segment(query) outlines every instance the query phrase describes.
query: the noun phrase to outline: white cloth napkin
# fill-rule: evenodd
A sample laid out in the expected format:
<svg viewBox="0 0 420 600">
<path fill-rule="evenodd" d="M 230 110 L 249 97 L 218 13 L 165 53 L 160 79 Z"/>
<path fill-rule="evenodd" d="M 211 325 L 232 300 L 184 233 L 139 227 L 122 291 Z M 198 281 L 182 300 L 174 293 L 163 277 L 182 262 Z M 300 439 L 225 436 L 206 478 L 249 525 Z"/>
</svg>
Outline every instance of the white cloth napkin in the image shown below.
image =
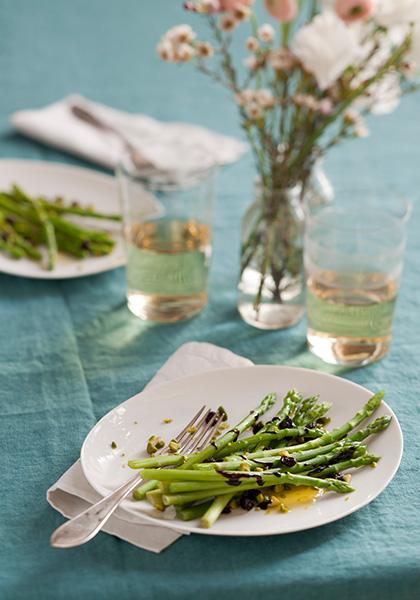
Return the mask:
<svg viewBox="0 0 420 600">
<path fill-rule="evenodd" d="M 158 168 L 177 171 L 202 167 L 204 154 L 210 167 L 210 162 L 219 165 L 225 165 L 236 161 L 246 150 L 246 145 L 235 139 L 208 130 L 202 127 L 185 123 L 171 122 L 163 123 L 142 114 L 131 114 L 89 101 L 81 96 L 73 95 L 40 109 L 18 111 L 11 116 L 11 124 L 24 135 L 65 151 L 76 154 L 90 161 L 109 168 L 115 168 L 124 149 L 124 145 L 114 134 L 99 130 L 75 117 L 69 108 L 73 103 L 86 108 L 99 118 L 121 131 L 139 151 L 142 155 Z"/>
<path fill-rule="evenodd" d="M 189 342 L 180 347 L 161 368 L 146 387 L 150 387 L 165 383 L 186 376 L 221 368 L 249 366 L 253 364 L 250 360 L 234 354 L 230 351 L 207 343 Z M 157 525 L 153 525 L 121 509 L 117 509 L 102 530 L 144 549 L 159 553 L 179 538 L 182 534 L 177 530 L 176 526 L 168 523 L 164 527 Z M 64 516 L 70 518 L 80 513 L 101 498 L 86 480 L 78 459 L 47 492 L 47 502 Z"/>
</svg>

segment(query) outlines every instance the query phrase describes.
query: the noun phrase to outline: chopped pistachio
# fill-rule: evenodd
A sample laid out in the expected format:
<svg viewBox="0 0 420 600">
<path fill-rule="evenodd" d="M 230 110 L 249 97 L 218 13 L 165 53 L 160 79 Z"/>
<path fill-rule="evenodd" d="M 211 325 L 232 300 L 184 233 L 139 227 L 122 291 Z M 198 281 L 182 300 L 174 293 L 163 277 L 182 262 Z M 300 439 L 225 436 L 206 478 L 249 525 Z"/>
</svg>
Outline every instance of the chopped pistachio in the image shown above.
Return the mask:
<svg viewBox="0 0 420 600">
<path fill-rule="evenodd" d="M 251 470 L 249 465 L 245 462 L 241 462 L 239 466 L 239 470 L 242 471 L 249 471 Z"/>
<path fill-rule="evenodd" d="M 116 449 L 117 447 L 117 445 L 115 441 L 112 441 L 111 443 L 111 447 L 112 449 Z"/>
<path fill-rule="evenodd" d="M 188 427 L 187 432 L 191 434 L 193 434 L 197 431 L 197 427 L 194 425 L 190 425 L 192 426 Z"/>
<path fill-rule="evenodd" d="M 169 452 L 174 453 L 178 452 L 178 451 L 180 448 L 180 443 L 175 440 L 171 440 L 168 446 Z"/>
<path fill-rule="evenodd" d="M 168 424 L 172 422 L 174 420 L 171 418 L 165 418 L 163 421 L 163 423 Z"/>
<path fill-rule="evenodd" d="M 152 435 L 149 439 L 147 445 L 147 451 L 149 455 L 151 455 L 155 453 L 160 449 L 164 447 L 165 443 L 163 439 L 156 435 Z"/>
<path fill-rule="evenodd" d="M 265 470 L 261 467 L 257 467 L 256 466 L 255 471 L 260 472 L 264 471 Z"/>
<path fill-rule="evenodd" d="M 376 468 L 377 466 L 377 462 L 372 462 L 370 465 L 371 468 Z"/>
</svg>

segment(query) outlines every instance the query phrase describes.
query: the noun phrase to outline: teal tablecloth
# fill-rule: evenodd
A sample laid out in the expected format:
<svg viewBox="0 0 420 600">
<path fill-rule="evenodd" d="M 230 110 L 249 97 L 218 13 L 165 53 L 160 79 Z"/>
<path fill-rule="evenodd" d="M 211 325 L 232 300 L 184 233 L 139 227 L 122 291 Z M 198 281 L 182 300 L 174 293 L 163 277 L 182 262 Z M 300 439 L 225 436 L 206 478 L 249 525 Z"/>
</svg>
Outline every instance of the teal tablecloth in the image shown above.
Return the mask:
<svg viewBox="0 0 420 600">
<path fill-rule="evenodd" d="M 405 453 L 399 473 L 384 493 L 369 506 L 339 522 L 310 531 L 291 535 L 253 539 L 185 537 L 160 555 L 149 554 L 103 533 L 87 546 L 65 552 L 49 548 L 49 534 L 63 519 L 46 504 L 45 491 L 77 457 L 83 439 L 96 420 L 115 405 L 140 390 L 171 353 L 186 340 L 201 340 L 223 345 L 260 363 L 287 364 L 326 368 L 306 353 L 304 340 L 305 324 L 284 332 L 258 332 L 242 323 L 235 310 L 239 218 L 251 197 L 252 165 L 249 155 L 221 175 L 215 219 L 215 252 L 208 309 L 191 322 L 167 327 L 146 325 L 130 315 L 124 303 L 124 274 L 122 269 L 85 279 L 48 283 L 0 275 L 0 596 L 2 600 L 124 599 L 176 600 L 199 596 L 202 600 L 257 597 L 303 599 L 413 599 L 420 594 L 419 375 L 420 211 L 416 207 L 411 225 L 403 287 L 398 304 L 394 340 L 390 354 L 379 364 L 347 373 L 347 377 L 372 389 L 387 388 L 389 402 L 399 417 L 405 436 Z M 8 116 L 16 109 L 42 105 L 75 91 L 123 109 L 146 112 L 157 118 L 187 120 L 237 135 L 235 109 L 224 93 L 189 69 L 160 64 L 154 55 L 154 44 L 163 30 L 184 18 L 177 0 L 107 0 L 0 0 L 0 156 L 33 158 L 75 163 L 79 161 L 17 136 L 8 125 Z M 374 121 L 370 139 L 350 143 L 331 156 L 326 167 L 336 185 L 391 183 L 408 192 L 418 207 L 420 182 L 420 98 L 412 96 L 394 115 Z"/>
</svg>

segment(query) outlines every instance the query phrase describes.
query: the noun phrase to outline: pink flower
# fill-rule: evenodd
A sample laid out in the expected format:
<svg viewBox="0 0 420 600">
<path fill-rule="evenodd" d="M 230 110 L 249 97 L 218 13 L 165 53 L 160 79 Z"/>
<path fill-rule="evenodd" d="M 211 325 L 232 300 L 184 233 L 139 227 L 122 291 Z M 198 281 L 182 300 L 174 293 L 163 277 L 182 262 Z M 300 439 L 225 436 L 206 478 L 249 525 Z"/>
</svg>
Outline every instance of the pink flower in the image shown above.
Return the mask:
<svg viewBox="0 0 420 600">
<path fill-rule="evenodd" d="M 227 11 L 231 12 L 240 7 L 248 7 L 252 5 L 253 4 L 253 0 L 219 0 L 220 2 L 220 9 L 223 11 Z"/>
<path fill-rule="evenodd" d="M 265 8 L 272 17 L 280 22 L 285 23 L 292 21 L 296 17 L 298 13 L 298 6 L 296 0 L 264 0 L 265 4 Z"/>
<path fill-rule="evenodd" d="M 324 98 L 319 101 L 318 106 L 318 110 L 322 115 L 327 116 L 331 115 L 333 113 L 334 107 L 332 100 L 329 98 Z"/>
<path fill-rule="evenodd" d="M 358 21 L 365 21 L 371 17 L 375 8 L 373 0 L 336 0 L 334 6 L 336 14 L 347 23 Z"/>
</svg>

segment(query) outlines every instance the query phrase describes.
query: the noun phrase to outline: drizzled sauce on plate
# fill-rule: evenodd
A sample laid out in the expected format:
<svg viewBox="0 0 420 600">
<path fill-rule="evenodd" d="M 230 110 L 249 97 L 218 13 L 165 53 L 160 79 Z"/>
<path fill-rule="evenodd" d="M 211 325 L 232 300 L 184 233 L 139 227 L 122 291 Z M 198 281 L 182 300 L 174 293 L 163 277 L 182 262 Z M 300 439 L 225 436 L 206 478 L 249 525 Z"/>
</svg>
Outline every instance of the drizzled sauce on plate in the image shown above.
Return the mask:
<svg viewBox="0 0 420 600">
<path fill-rule="evenodd" d="M 268 513 L 279 512 L 287 512 L 298 506 L 309 505 L 316 501 L 316 499 L 322 495 L 322 490 L 316 488 L 305 486 L 300 486 L 288 487 L 279 485 L 275 487 L 274 491 L 270 494 L 272 501 L 276 502 L 278 499 L 278 504 L 271 506 L 267 511 Z"/>
</svg>

